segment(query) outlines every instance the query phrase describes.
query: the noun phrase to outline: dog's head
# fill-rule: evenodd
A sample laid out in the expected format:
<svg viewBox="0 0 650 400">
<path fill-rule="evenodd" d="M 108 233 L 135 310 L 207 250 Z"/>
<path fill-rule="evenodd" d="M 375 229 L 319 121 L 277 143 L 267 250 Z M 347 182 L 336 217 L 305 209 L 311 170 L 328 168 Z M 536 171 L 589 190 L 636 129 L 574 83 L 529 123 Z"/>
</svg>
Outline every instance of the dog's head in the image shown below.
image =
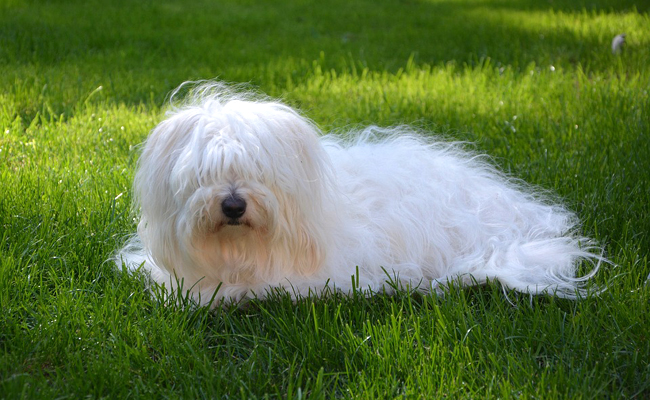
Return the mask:
<svg viewBox="0 0 650 400">
<path fill-rule="evenodd" d="M 310 273 L 321 264 L 324 253 L 325 230 L 322 225 L 332 178 L 329 160 L 319 141 L 318 130 L 314 125 L 287 106 L 274 102 L 253 101 L 210 95 L 174 111 L 152 131 L 144 146 L 135 180 L 136 201 L 142 216 L 139 231 L 145 246 L 158 264 L 169 271 L 191 279 L 206 277 L 232 283 L 256 280 L 271 280 L 288 273 Z"/>
</svg>

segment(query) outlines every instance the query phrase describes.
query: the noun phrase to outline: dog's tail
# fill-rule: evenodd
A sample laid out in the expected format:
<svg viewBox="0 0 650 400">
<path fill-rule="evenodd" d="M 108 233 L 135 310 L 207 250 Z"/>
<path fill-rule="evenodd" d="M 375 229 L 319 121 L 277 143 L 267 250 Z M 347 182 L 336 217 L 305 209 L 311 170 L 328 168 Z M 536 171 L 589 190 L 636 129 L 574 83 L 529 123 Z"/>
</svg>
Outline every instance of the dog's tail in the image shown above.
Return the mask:
<svg viewBox="0 0 650 400">
<path fill-rule="evenodd" d="M 558 237 L 518 240 L 508 243 L 494 241 L 488 254 L 475 254 L 462 260 L 451 268 L 447 276 L 432 281 L 432 288 L 440 293 L 450 284 L 459 283 L 464 286 L 485 284 L 489 281 L 498 281 L 504 288 L 534 295 L 547 294 L 570 299 L 579 299 L 591 294 L 597 294 L 605 290 L 590 282 L 603 264 L 613 264 L 603 256 L 602 249 L 585 237 L 567 235 Z"/>
<path fill-rule="evenodd" d="M 535 294 L 549 293 L 560 297 L 574 299 L 583 297 L 590 293 L 597 293 L 603 290 L 594 285 L 586 286 L 588 281 L 597 273 L 601 265 L 609 262 L 602 254 L 602 250 L 597 246 L 593 245 L 589 239 L 579 237 L 563 236 L 565 237 L 548 238 L 512 243 L 508 247 L 494 253 L 487 263 L 486 267 L 492 277 L 496 279 L 506 287 L 520 291 Z"/>
</svg>

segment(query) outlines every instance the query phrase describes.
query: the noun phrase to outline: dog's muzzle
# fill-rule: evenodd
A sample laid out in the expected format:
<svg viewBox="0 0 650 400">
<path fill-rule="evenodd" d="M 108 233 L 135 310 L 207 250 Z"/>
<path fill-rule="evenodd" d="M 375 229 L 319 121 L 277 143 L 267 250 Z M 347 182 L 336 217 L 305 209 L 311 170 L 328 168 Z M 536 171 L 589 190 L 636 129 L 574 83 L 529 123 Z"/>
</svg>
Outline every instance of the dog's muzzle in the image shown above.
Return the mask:
<svg viewBox="0 0 650 400">
<path fill-rule="evenodd" d="M 223 200 L 221 207 L 223 214 L 229 219 L 227 223 L 229 225 L 239 225 L 240 223 L 239 219 L 243 216 L 246 210 L 246 201 L 240 197 L 236 196 L 231 196 Z"/>
</svg>

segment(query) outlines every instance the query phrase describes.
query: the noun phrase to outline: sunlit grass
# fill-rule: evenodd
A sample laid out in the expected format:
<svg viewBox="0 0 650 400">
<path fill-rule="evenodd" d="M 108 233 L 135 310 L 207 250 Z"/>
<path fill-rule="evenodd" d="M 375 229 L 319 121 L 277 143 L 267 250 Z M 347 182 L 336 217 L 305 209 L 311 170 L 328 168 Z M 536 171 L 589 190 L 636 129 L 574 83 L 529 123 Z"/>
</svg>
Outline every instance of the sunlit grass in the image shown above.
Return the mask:
<svg viewBox="0 0 650 400">
<path fill-rule="evenodd" d="M 559 398 L 643 397 L 650 393 L 650 288 L 647 284 L 650 222 L 650 98 L 650 39 L 648 7 L 631 1 L 402 1 L 254 2 L 98 2 L 88 1 L 49 2 L 14 0 L 0 3 L 0 355 L 0 398 L 27 398 L 285 397 L 426 398 L 532 397 Z M 600 242 L 617 266 L 604 266 L 594 283 L 608 288 L 603 295 L 576 302 L 503 293 L 497 285 L 467 290 L 452 289 L 445 297 L 412 295 L 311 299 L 294 303 L 282 295 L 241 308 L 208 310 L 163 306 L 150 296 L 139 278 L 120 273 L 107 260 L 136 226 L 130 208 L 130 187 L 141 141 L 164 114 L 166 95 L 182 81 L 215 78 L 249 85 L 297 107 L 327 131 L 372 124 L 408 124 L 451 140 L 467 141 L 510 174 L 558 194 L 583 219 L 582 230 Z M 625 31 L 628 45 L 620 56 L 611 55 L 611 37 Z"/>
</svg>

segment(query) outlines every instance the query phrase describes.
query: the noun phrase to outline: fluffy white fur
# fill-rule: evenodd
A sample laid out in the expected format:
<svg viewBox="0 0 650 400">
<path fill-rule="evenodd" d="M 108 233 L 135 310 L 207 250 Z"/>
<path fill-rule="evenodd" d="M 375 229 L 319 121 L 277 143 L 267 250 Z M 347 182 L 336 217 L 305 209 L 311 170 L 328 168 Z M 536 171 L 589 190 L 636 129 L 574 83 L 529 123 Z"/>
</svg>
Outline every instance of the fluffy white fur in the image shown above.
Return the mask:
<svg viewBox="0 0 650 400">
<path fill-rule="evenodd" d="M 270 288 L 283 287 L 295 296 L 320 293 L 327 286 L 349 294 L 355 284 L 361 289 L 382 290 L 388 280 L 426 292 L 454 280 L 469 285 L 494 280 L 511 289 L 536 294 L 546 292 L 569 298 L 582 294 L 584 282 L 595 273 L 601 260 L 600 250 L 576 232 L 576 217 L 560 205 L 551 203 L 521 183 L 514 183 L 481 159 L 454 145 L 418 135 L 406 128 L 387 129 L 372 127 L 345 136 L 322 136 L 315 125 L 284 104 L 220 91 L 220 85 L 207 85 L 185 105 L 175 108 L 151 133 L 142 150 L 134 185 L 136 207 L 140 213 L 138 233 L 115 257 L 120 266 L 123 261 L 132 272 L 142 269 L 169 292 L 177 290 L 179 281 L 199 303 L 206 303 L 216 292 L 216 300 L 232 300 L 265 295 Z M 224 201 L 230 198 L 245 202 L 245 211 L 239 219 L 225 216 Z M 576 277 L 578 267 L 584 259 L 593 265 L 589 275 Z"/>
</svg>

